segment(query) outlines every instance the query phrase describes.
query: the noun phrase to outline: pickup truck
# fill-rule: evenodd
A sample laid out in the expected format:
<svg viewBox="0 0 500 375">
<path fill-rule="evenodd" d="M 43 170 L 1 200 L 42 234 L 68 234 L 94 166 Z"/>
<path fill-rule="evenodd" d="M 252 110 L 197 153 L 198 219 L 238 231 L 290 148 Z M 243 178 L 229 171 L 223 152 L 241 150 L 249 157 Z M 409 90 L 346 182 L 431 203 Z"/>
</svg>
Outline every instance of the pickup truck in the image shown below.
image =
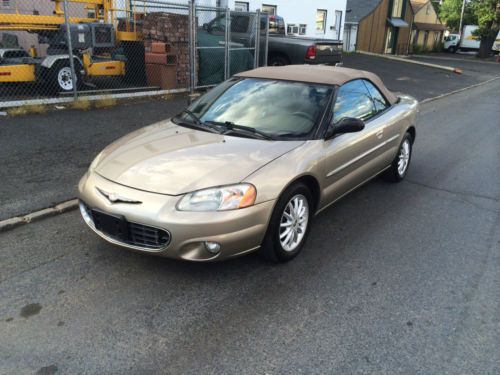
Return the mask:
<svg viewBox="0 0 500 375">
<path fill-rule="evenodd" d="M 342 62 L 342 41 L 338 40 L 313 38 L 307 37 L 285 36 L 284 19 L 278 16 L 269 16 L 269 32 L 267 64 L 275 66 L 293 64 L 320 64 L 335 65 Z M 250 15 L 245 13 L 231 12 L 231 42 L 241 44 L 246 47 L 253 46 L 256 34 L 256 28 L 255 15 Z M 215 35 L 223 36 L 225 32 L 226 20 L 225 15 L 221 15 L 203 25 L 203 30 L 197 32 L 203 32 Z M 263 41 L 268 16 L 265 14 L 261 14 L 260 25 L 261 40 Z M 262 41 L 260 50 L 261 54 L 260 65 L 263 65 L 264 59 L 264 44 Z"/>
</svg>

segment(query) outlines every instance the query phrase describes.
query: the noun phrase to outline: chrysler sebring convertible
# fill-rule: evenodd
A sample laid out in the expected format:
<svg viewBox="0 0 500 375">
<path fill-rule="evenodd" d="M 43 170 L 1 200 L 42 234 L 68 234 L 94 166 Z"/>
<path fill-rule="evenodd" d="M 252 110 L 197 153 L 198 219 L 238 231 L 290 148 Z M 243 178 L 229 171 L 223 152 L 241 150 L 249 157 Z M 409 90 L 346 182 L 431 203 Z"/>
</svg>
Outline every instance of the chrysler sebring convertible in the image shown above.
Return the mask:
<svg viewBox="0 0 500 375">
<path fill-rule="evenodd" d="M 168 257 L 193 261 L 223 260 L 258 250 L 265 258 L 276 261 L 288 261 L 300 252 L 306 242 L 313 217 L 350 192 L 379 174 L 394 182 L 404 180 L 412 156 L 418 103 L 415 99 L 404 95 L 397 96 L 388 90 L 377 76 L 368 72 L 337 67 L 301 65 L 260 68 L 239 74 L 214 88 L 173 118 L 142 128 L 112 143 L 97 156 L 79 183 L 80 210 L 86 224 L 96 233 L 107 241 L 130 249 Z"/>
</svg>

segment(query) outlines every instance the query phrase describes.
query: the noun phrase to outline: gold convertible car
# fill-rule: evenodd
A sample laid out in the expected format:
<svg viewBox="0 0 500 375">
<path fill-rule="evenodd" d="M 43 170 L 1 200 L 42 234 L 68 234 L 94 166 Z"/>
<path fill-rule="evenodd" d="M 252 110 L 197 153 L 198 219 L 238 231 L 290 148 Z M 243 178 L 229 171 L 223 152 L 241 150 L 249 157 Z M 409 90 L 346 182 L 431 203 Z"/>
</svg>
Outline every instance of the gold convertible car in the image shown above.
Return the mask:
<svg viewBox="0 0 500 375">
<path fill-rule="evenodd" d="M 239 74 L 209 91 L 177 116 L 133 132 L 109 145 L 95 159 L 79 184 L 80 211 L 87 225 L 105 240 L 130 249 L 168 257 L 194 261 L 209 261 L 226 259 L 258 250 L 266 258 L 276 261 L 287 261 L 296 256 L 304 246 L 310 230 L 312 217 L 354 189 L 381 173 L 393 182 L 401 181 L 406 175 L 412 154 L 418 102 L 409 96 L 396 96 L 388 90 L 377 76 L 369 72 L 329 66 L 294 65 L 290 66 L 260 68 Z"/>
</svg>

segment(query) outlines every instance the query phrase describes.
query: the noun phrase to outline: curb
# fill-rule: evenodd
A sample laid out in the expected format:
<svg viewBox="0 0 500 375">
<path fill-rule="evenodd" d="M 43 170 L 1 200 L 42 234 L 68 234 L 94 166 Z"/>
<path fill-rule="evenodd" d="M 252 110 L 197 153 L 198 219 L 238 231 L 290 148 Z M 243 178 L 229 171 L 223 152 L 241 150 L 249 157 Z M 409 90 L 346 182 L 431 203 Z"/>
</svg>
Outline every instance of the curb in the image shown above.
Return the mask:
<svg viewBox="0 0 500 375">
<path fill-rule="evenodd" d="M 0 232 L 2 232 L 26 224 L 43 219 L 49 217 L 64 213 L 78 208 L 78 199 L 73 199 L 68 201 L 58 204 L 54 206 L 30 213 L 24 216 L 16 217 L 0 221 Z"/>
<path fill-rule="evenodd" d="M 452 91 L 447 93 L 442 94 L 435 97 L 429 98 L 423 99 L 425 100 L 420 101 L 420 104 L 424 104 L 430 102 L 449 96 L 477 87 L 482 86 L 489 83 L 500 79 L 500 75 L 490 79 L 470 86 Z"/>
<path fill-rule="evenodd" d="M 387 59 L 392 60 L 408 63 L 425 66 L 429 67 L 443 70 L 451 72 L 458 74 L 462 74 L 462 69 L 453 67 L 423 62 L 412 60 L 408 58 L 397 57 L 389 55 L 378 54 L 369 52 L 361 51 L 356 52 L 365 55 L 378 57 Z"/>
<path fill-rule="evenodd" d="M 412 54 L 414 55 L 409 55 L 409 58 L 416 58 L 418 62 L 419 57 L 421 59 L 429 59 L 450 61 L 472 63 L 477 64 L 475 63 L 482 64 L 489 64 L 498 65 L 497 62 L 493 61 L 489 61 L 475 60 L 468 58 L 459 58 L 435 56 L 422 55 L 418 55 Z"/>
</svg>

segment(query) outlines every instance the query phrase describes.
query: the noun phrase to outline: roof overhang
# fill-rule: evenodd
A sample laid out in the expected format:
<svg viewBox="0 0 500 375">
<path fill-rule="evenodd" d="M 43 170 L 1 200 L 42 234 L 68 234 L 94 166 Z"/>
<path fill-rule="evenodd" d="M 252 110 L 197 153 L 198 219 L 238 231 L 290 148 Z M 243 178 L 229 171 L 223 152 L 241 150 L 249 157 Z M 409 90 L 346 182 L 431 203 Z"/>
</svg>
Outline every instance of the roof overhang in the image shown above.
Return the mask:
<svg viewBox="0 0 500 375">
<path fill-rule="evenodd" d="M 409 24 L 407 22 L 400 18 L 388 18 L 387 20 L 390 25 L 391 23 L 391 26 L 399 28 L 404 28 L 409 27 Z"/>
<path fill-rule="evenodd" d="M 438 31 L 442 31 L 446 30 L 446 26 L 442 25 L 444 24 L 436 23 L 420 23 L 414 22 L 413 24 L 415 28 L 419 30 Z"/>
</svg>

